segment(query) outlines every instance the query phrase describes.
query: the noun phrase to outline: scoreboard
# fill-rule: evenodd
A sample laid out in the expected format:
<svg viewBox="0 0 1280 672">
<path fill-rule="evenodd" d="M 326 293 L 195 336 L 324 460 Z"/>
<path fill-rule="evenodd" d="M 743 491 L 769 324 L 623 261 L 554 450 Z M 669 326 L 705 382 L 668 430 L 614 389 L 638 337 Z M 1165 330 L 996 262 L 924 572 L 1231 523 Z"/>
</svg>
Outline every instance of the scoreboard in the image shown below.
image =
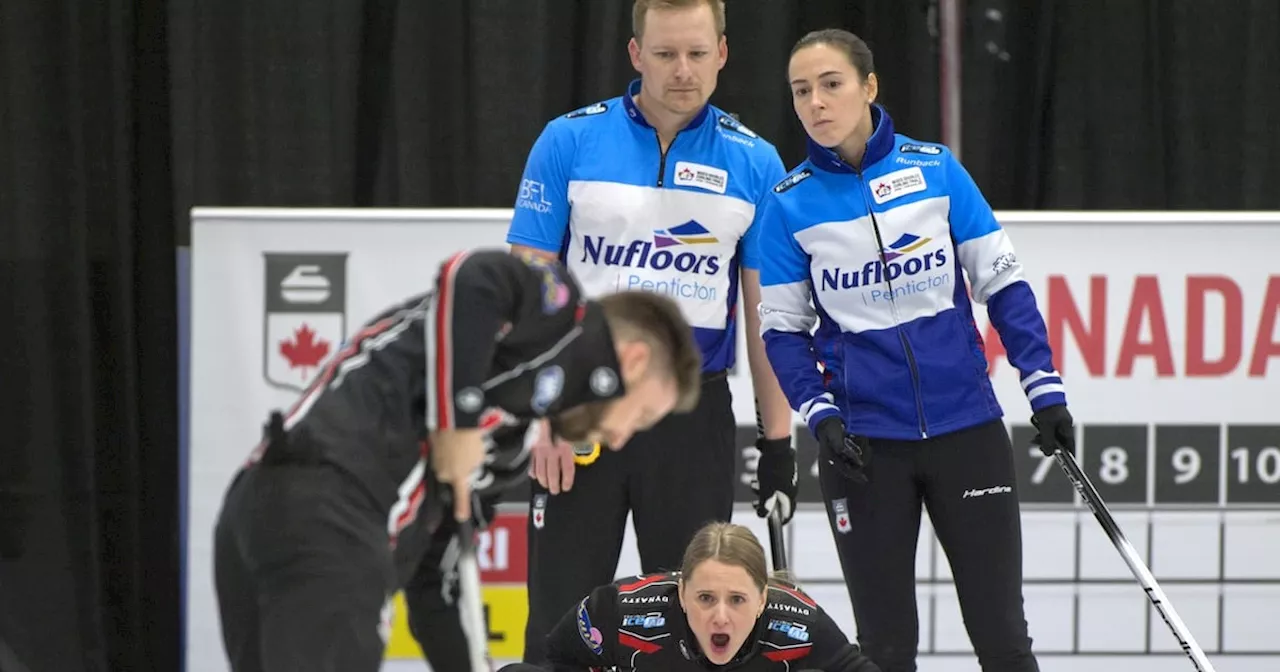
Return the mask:
<svg viewBox="0 0 1280 672">
<path fill-rule="evenodd" d="M 1115 510 L 1130 506 L 1169 508 L 1206 506 L 1241 507 L 1280 507 L 1280 425 L 1244 424 L 1190 424 L 1144 425 L 1109 424 L 1080 426 L 1077 432 L 1077 459 L 1104 500 Z M 1059 469 L 1055 461 L 1028 444 L 1036 431 L 1028 425 L 1015 425 L 1010 433 L 1015 446 L 1027 447 L 1015 451 L 1018 473 L 1019 499 L 1025 504 L 1079 504 L 1079 496 L 1068 480 L 1048 477 Z"/>
<path fill-rule="evenodd" d="M 1134 424 L 1076 424 L 1076 458 L 1111 510 L 1273 510 L 1280 518 L 1280 423 L 1224 425 L 1197 424 L 1142 425 Z M 1031 442 L 1036 430 L 1028 424 L 1014 424 L 1009 428 L 1016 469 L 1018 497 L 1025 511 L 1048 511 L 1070 509 L 1083 506 L 1081 498 L 1054 459 L 1045 456 Z M 807 428 L 801 425 L 792 430 L 801 468 L 799 475 L 801 502 L 821 503 L 817 475 L 817 445 Z M 737 500 L 749 503 L 751 496 L 749 485 L 755 470 L 755 426 L 738 426 L 738 444 L 742 449 Z"/>
</svg>

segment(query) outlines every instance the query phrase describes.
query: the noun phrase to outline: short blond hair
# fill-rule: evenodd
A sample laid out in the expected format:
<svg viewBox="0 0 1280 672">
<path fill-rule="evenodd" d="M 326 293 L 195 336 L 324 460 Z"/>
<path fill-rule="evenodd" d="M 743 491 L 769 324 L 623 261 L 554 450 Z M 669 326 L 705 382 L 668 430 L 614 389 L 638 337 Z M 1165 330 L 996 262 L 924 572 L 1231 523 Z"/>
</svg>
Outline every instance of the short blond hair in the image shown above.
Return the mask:
<svg viewBox="0 0 1280 672">
<path fill-rule="evenodd" d="M 725 34 L 726 22 L 725 4 L 723 0 L 634 0 L 632 17 L 633 25 L 633 34 L 637 41 L 642 40 L 647 12 L 651 9 L 661 11 L 693 8 L 704 4 L 710 7 L 715 21 L 717 38 L 721 37 Z"/>
</svg>

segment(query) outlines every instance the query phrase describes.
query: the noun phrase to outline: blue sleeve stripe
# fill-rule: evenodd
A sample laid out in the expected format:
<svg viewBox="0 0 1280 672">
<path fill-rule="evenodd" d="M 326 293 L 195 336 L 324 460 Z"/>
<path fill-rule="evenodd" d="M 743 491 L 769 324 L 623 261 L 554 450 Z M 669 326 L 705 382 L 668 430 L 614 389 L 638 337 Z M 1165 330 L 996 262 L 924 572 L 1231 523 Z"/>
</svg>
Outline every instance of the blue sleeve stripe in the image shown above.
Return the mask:
<svg viewBox="0 0 1280 672">
<path fill-rule="evenodd" d="M 804 419 L 807 425 L 813 425 L 814 421 L 829 414 L 829 410 L 838 412 L 839 408 L 835 405 L 832 393 L 824 393 L 803 404 L 797 409 L 799 413 Z"/>
<path fill-rule="evenodd" d="M 1052 371 L 1043 371 L 1037 370 L 1023 377 L 1021 384 L 1025 392 L 1029 392 L 1032 388 L 1047 384 L 1061 384 L 1062 380 L 1056 372 Z"/>
<path fill-rule="evenodd" d="M 1048 391 L 1044 393 L 1027 397 L 1033 412 L 1052 406 L 1059 405 L 1064 405 L 1067 403 L 1065 393 L 1061 391 Z"/>
<path fill-rule="evenodd" d="M 1057 393 L 1065 395 L 1065 387 L 1060 383 L 1055 384 L 1049 384 L 1041 385 L 1032 389 L 1027 392 L 1028 401 L 1033 401 L 1037 398 L 1046 394 Z"/>
</svg>

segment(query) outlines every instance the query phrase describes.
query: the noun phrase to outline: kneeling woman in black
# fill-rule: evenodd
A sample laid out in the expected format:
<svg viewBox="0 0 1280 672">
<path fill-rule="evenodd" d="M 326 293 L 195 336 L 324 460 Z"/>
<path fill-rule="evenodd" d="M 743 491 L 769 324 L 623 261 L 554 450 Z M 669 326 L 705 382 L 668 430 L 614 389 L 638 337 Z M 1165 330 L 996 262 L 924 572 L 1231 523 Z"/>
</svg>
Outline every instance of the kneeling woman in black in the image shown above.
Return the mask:
<svg viewBox="0 0 1280 672">
<path fill-rule="evenodd" d="M 629 577 L 596 588 L 564 616 L 546 640 L 550 662 L 542 667 L 521 663 L 504 667 L 502 672 L 579 672 L 609 668 L 620 672 L 732 670 L 750 672 L 821 670 L 828 672 L 881 672 L 813 600 L 788 581 L 768 577 L 764 548 L 749 529 L 732 523 L 711 523 L 697 533 L 686 550 L 681 571 Z"/>
</svg>

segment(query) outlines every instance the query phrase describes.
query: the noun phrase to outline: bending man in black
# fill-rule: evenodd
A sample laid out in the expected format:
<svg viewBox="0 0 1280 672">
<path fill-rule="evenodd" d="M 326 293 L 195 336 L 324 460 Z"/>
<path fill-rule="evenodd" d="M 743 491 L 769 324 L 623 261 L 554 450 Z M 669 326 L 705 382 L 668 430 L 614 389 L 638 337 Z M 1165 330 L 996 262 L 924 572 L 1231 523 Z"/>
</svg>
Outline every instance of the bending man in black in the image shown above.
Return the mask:
<svg viewBox="0 0 1280 672">
<path fill-rule="evenodd" d="M 345 344 L 286 415 L 274 414 L 266 436 L 229 487 L 215 532 L 215 582 L 226 649 L 234 671 L 377 672 L 386 642 L 391 599 L 401 586 L 401 575 L 430 549 L 432 535 L 450 513 L 459 521 L 472 518 L 472 485 L 489 453 L 493 431 L 547 417 L 560 435 L 622 447 L 633 433 L 697 404 L 701 361 L 687 324 L 672 301 L 651 293 L 618 293 L 587 302 L 571 277 L 557 264 L 496 250 L 457 254 L 443 265 L 434 291 L 415 296 L 377 316 Z"/>
</svg>

